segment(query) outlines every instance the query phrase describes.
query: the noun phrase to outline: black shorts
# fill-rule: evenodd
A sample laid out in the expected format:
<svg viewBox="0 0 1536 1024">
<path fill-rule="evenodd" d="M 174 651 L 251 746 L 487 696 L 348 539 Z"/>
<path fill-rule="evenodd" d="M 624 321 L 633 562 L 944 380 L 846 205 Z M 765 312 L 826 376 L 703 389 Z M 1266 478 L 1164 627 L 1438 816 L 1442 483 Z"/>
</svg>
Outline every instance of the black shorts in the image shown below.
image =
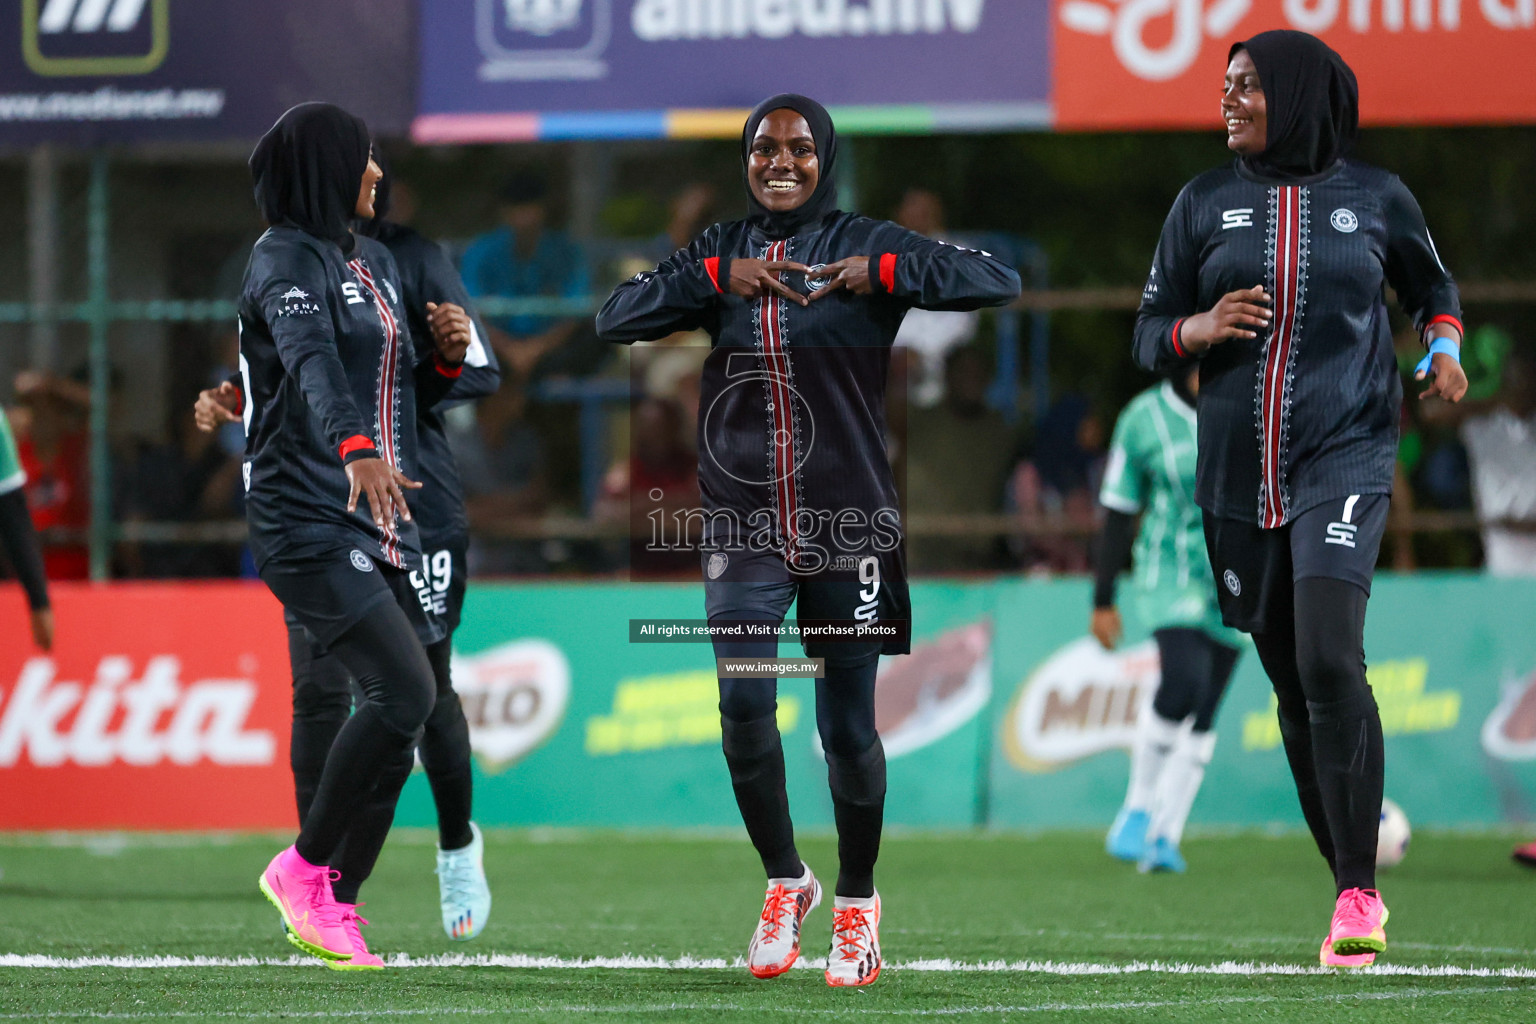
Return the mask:
<svg viewBox="0 0 1536 1024">
<path fill-rule="evenodd" d="M 1372 494 L 1329 500 L 1298 515 L 1289 523 L 1277 529 L 1262 529 L 1254 523 L 1204 514 L 1204 531 L 1224 624 L 1248 633 L 1263 633 L 1278 616 L 1287 618 L 1293 615 L 1294 581 L 1318 577 L 1344 580 L 1356 584 L 1369 594 L 1380 545 L 1386 527 L 1390 495 Z"/>
<path fill-rule="evenodd" d="M 440 641 L 446 634 L 442 623 L 431 610 L 431 593 L 419 572 L 400 570 L 372 558 L 357 548 L 321 547 L 297 557 L 270 558 L 260 570 L 260 576 L 288 612 L 326 649 L 379 603 L 393 600 L 405 611 L 424 647 Z"/>
<path fill-rule="evenodd" d="M 751 558 L 737 551 L 729 554 L 705 551 L 701 556 L 705 577 L 706 616 L 712 621 L 741 622 L 782 622 L 794 603 L 798 625 L 817 634 L 802 643 L 808 657 L 825 657 L 831 665 L 861 664 L 881 654 L 893 655 L 910 653 L 911 598 L 904 573 L 885 576 L 878 561 L 862 570 L 866 580 L 845 573 L 802 576 L 789 573 L 778 555 L 768 554 Z M 860 627 L 877 627 L 877 639 L 868 639 L 860 635 Z"/>
<path fill-rule="evenodd" d="M 431 594 L 433 613 L 441 620 L 450 636 L 456 631 L 460 622 L 467 585 L 467 557 L 468 537 L 454 539 L 439 547 L 424 546 L 422 574 Z"/>
</svg>

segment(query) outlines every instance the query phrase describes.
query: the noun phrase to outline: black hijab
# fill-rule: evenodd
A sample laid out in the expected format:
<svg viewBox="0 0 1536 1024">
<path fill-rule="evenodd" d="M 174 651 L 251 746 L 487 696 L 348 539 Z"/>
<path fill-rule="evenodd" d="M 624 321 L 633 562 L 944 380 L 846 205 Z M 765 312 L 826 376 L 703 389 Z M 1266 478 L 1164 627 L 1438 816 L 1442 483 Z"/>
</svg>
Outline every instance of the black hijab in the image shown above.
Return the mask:
<svg viewBox="0 0 1536 1024">
<path fill-rule="evenodd" d="M 1267 107 L 1266 147 L 1262 153 L 1240 158 L 1245 167 L 1260 177 L 1285 180 L 1309 177 L 1324 173 L 1347 154 L 1355 140 L 1358 128 L 1358 87 L 1354 73 L 1340 56 L 1321 40 L 1305 32 L 1273 29 L 1231 46 L 1229 60 L 1241 49 L 1248 52 L 1258 72 Z"/>
<path fill-rule="evenodd" d="M 743 131 L 741 155 L 749 209 L 747 220 L 770 238 L 787 238 L 818 223 L 836 211 L 837 187 L 834 175 L 837 150 L 836 132 L 829 114 L 819 103 L 803 95 L 785 93 L 768 98 L 757 105 L 748 117 Z M 746 174 L 752 144 L 762 120 L 772 111 L 786 108 L 799 113 L 809 126 L 817 151 L 819 170 L 818 184 L 810 197 L 796 209 L 780 212 L 771 211 L 757 200 Z"/>
<path fill-rule="evenodd" d="M 350 252 L 353 242 L 349 226 L 354 217 L 358 194 L 370 153 L 369 132 L 363 121 L 338 107 L 322 103 L 305 103 L 289 108 L 258 142 L 249 160 L 257 204 L 269 224 L 293 226 L 309 234 L 337 243 L 345 252 Z"/>
</svg>

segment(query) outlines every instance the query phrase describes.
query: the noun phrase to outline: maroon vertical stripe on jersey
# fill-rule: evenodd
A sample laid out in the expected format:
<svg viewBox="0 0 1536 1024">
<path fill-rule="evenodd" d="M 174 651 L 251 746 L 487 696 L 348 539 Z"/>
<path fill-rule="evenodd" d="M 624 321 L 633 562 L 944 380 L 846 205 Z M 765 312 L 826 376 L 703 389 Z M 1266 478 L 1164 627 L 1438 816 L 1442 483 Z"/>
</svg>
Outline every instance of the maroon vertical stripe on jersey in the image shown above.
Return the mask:
<svg viewBox="0 0 1536 1024">
<path fill-rule="evenodd" d="M 361 260 L 351 260 L 349 266 L 362 284 L 371 294 L 386 338 L 382 350 L 375 411 L 377 419 L 381 456 L 393 469 L 399 466 L 395 420 L 397 411 L 399 359 L 399 330 L 397 321 L 367 268 Z M 406 567 L 400 552 L 398 533 L 394 523 L 386 521 L 382 529 L 384 553 L 390 564 L 398 568 Z"/>
<path fill-rule="evenodd" d="M 1273 328 L 1264 359 L 1261 402 L 1263 506 L 1261 526 L 1273 529 L 1283 524 L 1285 516 L 1282 488 L 1281 453 L 1286 412 L 1286 380 L 1298 313 L 1301 233 L 1300 188 L 1279 186 L 1276 191 L 1277 214 L 1275 240 L 1275 283 Z"/>
<path fill-rule="evenodd" d="M 778 515 L 784 540 L 786 561 L 792 565 L 799 560 L 799 547 L 796 532 L 796 495 L 794 481 L 793 421 L 791 403 L 792 390 L 789 384 L 789 363 L 779 320 L 783 301 L 776 293 L 769 291 L 764 295 L 760 309 L 763 351 L 769 385 L 771 412 L 770 420 L 773 480 Z M 787 241 L 779 241 L 769 245 L 763 257 L 769 261 L 784 260 L 787 250 Z"/>
</svg>

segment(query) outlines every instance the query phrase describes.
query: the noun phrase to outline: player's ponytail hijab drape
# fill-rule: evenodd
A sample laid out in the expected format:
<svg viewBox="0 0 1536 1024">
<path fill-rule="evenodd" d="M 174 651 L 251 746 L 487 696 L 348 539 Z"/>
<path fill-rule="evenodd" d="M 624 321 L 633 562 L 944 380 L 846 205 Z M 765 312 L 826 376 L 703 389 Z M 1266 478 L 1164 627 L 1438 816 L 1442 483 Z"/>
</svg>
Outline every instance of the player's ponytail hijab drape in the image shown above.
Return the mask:
<svg viewBox="0 0 1536 1024">
<path fill-rule="evenodd" d="M 742 137 L 741 154 L 743 169 L 743 183 L 749 206 L 748 221 L 771 239 L 787 238 L 821 223 L 825 218 L 836 212 L 837 188 L 835 177 L 837 138 L 835 128 L 829 114 L 821 104 L 803 95 L 786 93 L 769 97 L 755 107 L 746 121 Z M 806 201 L 792 210 L 775 212 L 762 205 L 755 197 L 747 177 L 751 148 L 761 122 L 768 114 L 777 109 L 789 109 L 801 114 L 809 127 L 816 146 L 819 175 L 817 187 Z"/>
<path fill-rule="evenodd" d="M 1347 155 L 1357 136 L 1359 99 L 1356 77 L 1344 60 L 1323 41 L 1307 33 L 1291 30 L 1266 31 L 1230 47 L 1228 61 L 1240 50 L 1247 50 L 1257 70 L 1267 109 L 1266 147 L 1261 153 L 1240 158 L 1244 166 L 1260 178 L 1291 180 L 1322 174 Z"/>
<path fill-rule="evenodd" d="M 349 226 L 354 217 L 359 189 L 370 155 L 370 138 L 365 122 L 333 104 L 305 103 L 289 108 L 258 142 L 249 159 L 256 202 L 269 224 L 293 226 L 313 236 L 333 241 L 348 253 L 353 245 Z"/>
</svg>

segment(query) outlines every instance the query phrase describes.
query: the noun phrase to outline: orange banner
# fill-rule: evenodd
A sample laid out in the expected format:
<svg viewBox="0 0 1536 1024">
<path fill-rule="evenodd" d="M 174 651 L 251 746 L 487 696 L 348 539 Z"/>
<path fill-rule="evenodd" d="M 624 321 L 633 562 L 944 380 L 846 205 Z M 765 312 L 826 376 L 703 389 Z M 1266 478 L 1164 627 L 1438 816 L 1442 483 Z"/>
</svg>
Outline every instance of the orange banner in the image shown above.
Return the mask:
<svg viewBox="0 0 1536 1024">
<path fill-rule="evenodd" d="M 294 827 L 297 822 L 287 756 L 292 690 L 281 606 L 260 583 L 90 585 L 55 583 L 51 588 L 57 623 L 57 644 L 50 656 L 31 647 L 24 597 L 16 586 L 0 586 L 0 829 L 233 829 Z"/>
<path fill-rule="evenodd" d="M 1536 121 L 1536 0 L 1052 0 L 1054 44 L 1053 100 L 1056 128 L 1070 129 L 1220 128 L 1219 95 L 1229 44 L 1268 29 L 1293 28 L 1319 35 L 1347 60 L 1359 78 L 1362 123 L 1375 125 L 1525 123 Z"/>
</svg>

